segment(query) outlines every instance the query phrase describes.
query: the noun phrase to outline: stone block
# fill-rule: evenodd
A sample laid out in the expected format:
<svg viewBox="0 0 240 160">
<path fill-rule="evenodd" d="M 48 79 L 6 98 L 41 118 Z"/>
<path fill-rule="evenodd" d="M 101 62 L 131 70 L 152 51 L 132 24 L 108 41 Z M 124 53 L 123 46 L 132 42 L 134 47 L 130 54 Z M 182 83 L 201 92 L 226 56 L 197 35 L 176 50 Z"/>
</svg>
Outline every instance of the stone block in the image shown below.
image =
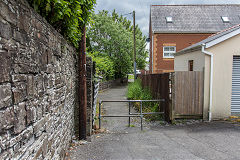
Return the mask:
<svg viewBox="0 0 240 160">
<path fill-rule="evenodd" d="M 10 24 L 6 23 L 4 23 L 0 21 L 0 36 L 8 40 L 12 37 L 12 30 Z"/>
<path fill-rule="evenodd" d="M 17 82 L 13 84 L 16 86 L 12 88 L 13 95 L 14 99 L 14 104 L 16 104 L 20 102 L 21 102 L 26 99 L 27 94 L 26 83 L 24 82 Z"/>
<path fill-rule="evenodd" d="M 34 76 L 34 94 L 36 95 L 37 94 L 41 97 L 43 93 L 44 90 L 43 83 L 44 85 L 43 80 L 43 75 L 36 75 L 38 76 Z"/>
<path fill-rule="evenodd" d="M 27 75 L 23 74 L 16 74 L 12 75 L 12 81 L 15 82 L 26 82 L 27 80 Z"/>
<path fill-rule="evenodd" d="M 48 59 L 47 55 L 48 57 L 46 49 L 43 49 L 42 54 L 41 52 L 40 65 L 40 70 L 44 72 L 46 72 L 47 69 Z"/>
<path fill-rule="evenodd" d="M 33 132 L 35 136 L 36 137 L 37 137 L 41 136 L 42 132 L 46 130 L 46 125 L 45 124 L 48 120 L 48 116 L 44 117 L 41 118 L 43 119 L 41 119 L 35 123 L 33 125 Z"/>
<path fill-rule="evenodd" d="M 0 14 L 4 19 L 10 23 L 13 23 L 11 24 L 16 25 L 17 23 L 17 16 L 15 12 L 14 14 L 14 11 L 10 9 L 10 5 L 8 4 L 6 4 L 2 1 L 0 1 L 0 9 L 1 7 L 0 12 Z"/>
<path fill-rule="evenodd" d="M 5 110 L 1 111 L 0 112 L 0 133 L 4 133 L 5 131 L 6 130 L 12 127 L 13 127 L 14 123 L 14 114 L 13 107 L 10 107 Z"/>
<path fill-rule="evenodd" d="M 1 85 L 0 86 L 0 109 L 4 107 L 10 106 L 12 103 L 12 97 L 11 84 L 9 83 Z"/>
<path fill-rule="evenodd" d="M 0 109 L 4 107 L 10 106 L 12 103 L 12 97 L 11 84 L 10 83 L 6 84 L 0 85 Z"/>
<path fill-rule="evenodd" d="M 24 45 L 26 45 L 30 42 L 30 38 L 28 37 L 26 33 L 23 33 L 16 30 L 13 31 L 13 36 L 14 40 L 15 40 L 20 43 Z"/>
<path fill-rule="evenodd" d="M 21 7 L 21 11 L 19 13 L 18 27 L 23 30 L 27 33 L 30 33 L 31 29 L 31 17 L 30 19 L 31 13 L 29 8 L 26 8 L 22 9 Z"/>
<path fill-rule="evenodd" d="M 27 95 L 28 97 L 32 97 L 34 94 L 34 79 L 33 75 L 28 75 L 27 78 L 27 86 L 26 91 L 27 89 Z"/>
<path fill-rule="evenodd" d="M 23 103 L 19 103 L 18 105 L 14 105 L 15 118 L 14 125 L 14 133 L 17 134 L 24 130 L 26 126 L 26 115 L 25 102 L 21 102 Z"/>
<path fill-rule="evenodd" d="M 26 107 L 27 125 L 29 125 L 35 122 L 36 122 L 37 118 L 37 111 L 36 109 L 38 105 L 37 105 L 36 101 L 29 101 L 27 102 L 26 103 Z"/>
<path fill-rule="evenodd" d="M 0 55 L 1 62 L 0 65 L 0 82 L 9 82 L 10 80 L 11 63 L 11 54 L 10 54 L 6 52 L 1 52 Z"/>
<path fill-rule="evenodd" d="M 28 73 L 37 74 L 39 72 L 39 68 L 38 65 L 34 64 L 28 64 L 24 63 L 20 62 L 22 63 L 17 63 L 13 64 L 14 72 L 17 73 Z"/>
</svg>

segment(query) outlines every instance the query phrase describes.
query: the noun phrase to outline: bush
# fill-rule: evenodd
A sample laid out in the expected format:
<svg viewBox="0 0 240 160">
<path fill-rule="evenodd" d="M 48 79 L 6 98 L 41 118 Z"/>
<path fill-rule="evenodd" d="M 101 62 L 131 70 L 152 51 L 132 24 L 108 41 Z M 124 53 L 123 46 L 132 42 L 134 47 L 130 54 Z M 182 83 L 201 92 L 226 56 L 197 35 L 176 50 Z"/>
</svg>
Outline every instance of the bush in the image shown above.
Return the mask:
<svg viewBox="0 0 240 160">
<path fill-rule="evenodd" d="M 114 64 L 112 60 L 107 56 L 103 56 L 97 52 L 91 52 L 93 53 L 88 53 L 89 56 L 92 57 L 93 61 L 96 62 L 96 74 L 104 78 L 103 79 L 105 82 L 105 80 L 109 80 L 114 79 Z"/>
<path fill-rule="evenodd" d="M 128 85 L 127 98 L 133 100 L 152 100 L 153 98 L 151 94 L 151 92 L 149 88 L 142 88 L 141 81 L 142 80 L 138 79 L 134 81 L 136 82 L 131 83 Z M 153 102 L 143 102 L 143 112 L 159 112 L 159 103 Z M 158 120 L 162 118 L 162 117 L 157 114 L 153 115 L 145 115 L 144 117 L 151 121 Z M 140 110 L 140 103 L 138 102 L 134 102 L 136 103 L 133 103 L 135 109 L 138 111 Z"/>
</svg>

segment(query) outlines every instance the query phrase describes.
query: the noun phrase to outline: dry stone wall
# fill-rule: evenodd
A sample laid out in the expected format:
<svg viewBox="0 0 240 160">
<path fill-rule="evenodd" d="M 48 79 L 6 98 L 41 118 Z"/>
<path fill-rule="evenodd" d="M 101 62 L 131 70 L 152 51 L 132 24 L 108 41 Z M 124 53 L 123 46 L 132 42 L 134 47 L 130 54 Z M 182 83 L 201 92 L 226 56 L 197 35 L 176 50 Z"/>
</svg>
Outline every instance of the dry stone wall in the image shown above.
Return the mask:
<svg viewBox="0 0 240 160">
<path fill-rule="evenodd" d="M 64 155 L 64 151 L 68 148 L 73 132 L 74 107 L 76 104 L 76 70 L 77 62 L 75 57 L 76 53 L 73 47 L 68 44 L 59 33 L 55 31 L 52 27 L 27 4 L 25 0 L 1 0 L 0 3 L 0 159 L 63 159 Z"/>
</svg>

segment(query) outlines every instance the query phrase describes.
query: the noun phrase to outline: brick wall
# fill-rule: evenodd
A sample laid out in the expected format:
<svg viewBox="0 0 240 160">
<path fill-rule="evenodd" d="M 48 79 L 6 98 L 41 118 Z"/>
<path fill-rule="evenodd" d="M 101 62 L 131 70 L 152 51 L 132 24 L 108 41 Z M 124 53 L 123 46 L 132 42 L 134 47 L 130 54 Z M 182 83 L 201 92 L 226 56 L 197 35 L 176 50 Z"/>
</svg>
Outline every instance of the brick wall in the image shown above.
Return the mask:
<svg viewBox="0 0 240 160">
<path fill-rule="evenodd" d="M 67 43 L 60 34 L 55 31 L 44 19 L 33 11 L 24 0 L 5 0 L 0 2 L 0 58 L 1 62 L 0 65 L 0 159 L 63 159 L 65 149 L 67 149 L 71 140 L 73 133 L 73 112 L 76 101 L 76 66 L 75 49 Z"/>
<path fill-rule="evenodd" d="M 179 51 L 185 48 L 202 40 L 205 39 L 211 35 L 213 34 L 154 34 L 154 38 L 153 51 L 154 49 L 153 57 L 153 73 L 171 72 L 172 71 L 174 70 L 174 58 L 163 58 L 163 48 L 164 44 L 175 44 L 176 46 L 176 51 Z M 151 56 L 152 51 L 150 50 L 150 59 L 150 64 L 152 63 L 152 54 Z M 150 65 L 150 69 L 151 70 L 152 65 Z M 152 46 L 150 46 L 150 49 L 152 48 Z"/>
</svg>

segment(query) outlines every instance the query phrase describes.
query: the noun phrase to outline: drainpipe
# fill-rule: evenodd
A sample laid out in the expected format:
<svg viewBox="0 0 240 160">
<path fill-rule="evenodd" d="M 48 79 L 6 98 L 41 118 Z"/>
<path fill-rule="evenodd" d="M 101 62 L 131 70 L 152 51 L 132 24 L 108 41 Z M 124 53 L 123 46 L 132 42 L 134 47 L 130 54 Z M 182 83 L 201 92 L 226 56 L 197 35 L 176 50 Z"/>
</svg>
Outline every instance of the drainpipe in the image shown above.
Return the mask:
<svg viewBox="0 0 240 160">
<path fill-rule="evenodd" d="M 212 93 L 213 79 L 213 54 L 205 50 L 205 48 L 206 44 L 202 44 L 202 53 L 206 54 L 210 56 L 211 56 L 211 60 L 210 73 L 210 95 L 209 100 L 210 98 L 209 111 L 209 121 L 211 121 L 212 117 Z"/>
<path fill-rule="evenodd" d="M 153 38 L 155 37 L 152 35 L 152 74 L 153 74 L 153 51 L 155 50 L 153 49 L 154 39 Z M 152 33 L 153 34 L 153 33 Z"/>
</svg>

